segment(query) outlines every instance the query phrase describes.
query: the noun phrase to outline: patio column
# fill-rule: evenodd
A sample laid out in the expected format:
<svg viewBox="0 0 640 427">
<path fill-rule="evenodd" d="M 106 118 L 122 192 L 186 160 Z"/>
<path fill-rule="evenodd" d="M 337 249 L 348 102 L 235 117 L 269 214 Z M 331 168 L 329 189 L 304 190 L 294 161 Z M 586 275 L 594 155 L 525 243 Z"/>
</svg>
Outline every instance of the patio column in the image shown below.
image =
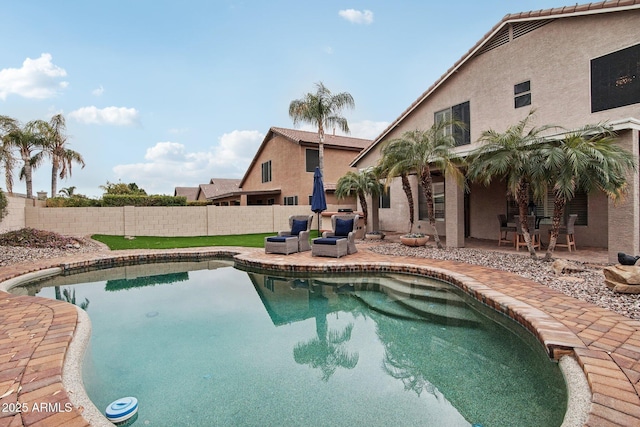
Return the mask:
<svg viewBox="0 0 640 427">
<path fill-rule="evenodd" d="M 640 255 L 640 181 L 638 173 L 629 173 L 627 192 L 623 200 L 616 203 L 608 199 L 608 254 L 609 262 L 613 263 L 617 263 L 617 253 L 620 252 L 635 256 Z M 619 137 L 620 145 L 635 155 L 636 161 L 638 161 L 639 145 L 639 131 L 633 130 Z"/>
<path fill-rule="evenodd" d="M 457 184 L 456 180 L 452 177 L 446 175 L 445 180 L 445 221 L 446 247 L 465 247 L 464 230 L 464 189 Z"/>
<path fill-rule="evenodd" d="M 248 201 L 248 197 L 247 194 L 241 194 L 240 197 L 240 205 L 243 206 L 247 206 Z"/>
</svg>

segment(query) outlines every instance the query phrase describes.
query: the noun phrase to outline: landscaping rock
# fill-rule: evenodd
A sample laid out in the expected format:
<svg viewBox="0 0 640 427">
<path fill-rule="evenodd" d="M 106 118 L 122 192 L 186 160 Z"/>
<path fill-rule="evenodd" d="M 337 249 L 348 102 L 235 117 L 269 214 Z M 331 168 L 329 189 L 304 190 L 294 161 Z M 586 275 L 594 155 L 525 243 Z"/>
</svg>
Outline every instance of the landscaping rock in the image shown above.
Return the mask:
<svg viewBox="0 0 640 427">
<path fill-rule="evenodd" d="M 633 293 L 635 294 L 640 293 L 640 266 L 636 266 L 622 265 L 618 264 L 613 266 L 604 268 L 603 272 L 605 277 L 605 284 L 615 292 L 624 293 Z"/>
</svg>

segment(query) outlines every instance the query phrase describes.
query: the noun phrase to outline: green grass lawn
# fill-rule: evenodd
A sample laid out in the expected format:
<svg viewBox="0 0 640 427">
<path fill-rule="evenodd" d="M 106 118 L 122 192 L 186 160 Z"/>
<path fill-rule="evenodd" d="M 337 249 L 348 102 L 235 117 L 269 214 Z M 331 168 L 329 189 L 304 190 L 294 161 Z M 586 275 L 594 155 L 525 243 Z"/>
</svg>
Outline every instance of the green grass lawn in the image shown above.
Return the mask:
<svg viewBox="0 0 640 427">
<path fill-rule="evenodd" d="M 104 235 L 97 234 L 92 236 L 92 238 L 105 244 L 112 250 L 137 249 L 163 249 L 214 246 L 230 246 L 251 247 L 264 248 L 264 238 L 268 236 L 273 236 L 277 233 L 261 233 L 259 234 L 229 235 L 221 236 L 170 237 L 136 236 L 133 240 L 126 239 L 122 236 Z M 311 238 L 317 237 L 317 230 L 311 230 Z"/>
</svg>

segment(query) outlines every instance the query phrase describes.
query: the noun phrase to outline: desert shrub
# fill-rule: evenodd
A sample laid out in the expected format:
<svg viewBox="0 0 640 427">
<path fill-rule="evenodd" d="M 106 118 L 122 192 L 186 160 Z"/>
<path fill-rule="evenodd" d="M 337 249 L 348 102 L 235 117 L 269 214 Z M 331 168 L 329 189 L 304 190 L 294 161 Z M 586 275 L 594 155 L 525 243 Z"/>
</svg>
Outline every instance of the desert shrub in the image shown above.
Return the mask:
<svg viewBox="0 0 640 427">
<path fill-rule="evenodd" d="M 46 207 L 97 207 L 101 206 L 101 200 L 93 199 L 81 196 L 73 196 L 71 197 L 58 197 L 48 198 L 46 201 Z"/>
<path fill-rule="evenodd" d="M 186 206 L 187 204 L 186 197 L 182 196 L 168 196 L 156 195 L 152 196 L 134 195 L 125 195 L 105 194 L 102 199 L 102 206 L 108 207 L 131 206 Z"/>
</svg>

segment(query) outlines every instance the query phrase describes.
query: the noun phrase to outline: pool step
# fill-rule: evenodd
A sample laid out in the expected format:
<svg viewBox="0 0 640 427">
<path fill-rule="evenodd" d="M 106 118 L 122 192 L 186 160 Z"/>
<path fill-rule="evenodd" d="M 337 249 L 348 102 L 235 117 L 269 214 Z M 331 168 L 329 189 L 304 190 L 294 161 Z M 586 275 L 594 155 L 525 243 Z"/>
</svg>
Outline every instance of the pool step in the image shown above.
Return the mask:
<svg viewBox="0 0 640 427">
<path fill-rule="evenodd" d="M 424 317 L 421 316 L 413 311 L 406 308 L 395 300 L 391 298 L 386 294 L 381 292 L 375 291 L 360 290 L 354 292 L 353 295 L 372 309 L 381 313 L 394 317 L 412 320 L 424 320 Z"/>
<path fill-rule="evenodd" d="M 388 295 L 406 308 L 434 321 L 450 324 L 479 324 L 478 318 L 474 311 L 466 304 L 462 298 L 450 290 L 450 285 L 438 281 L 424 280 L 404 276 L 391 278 L 384 282 L 383 289 Z"/>
<path fill-rule="evenodd" d="M 394 279 L 384 281 L 383 286 L 387 292 L 400 296 L 417 299 L 426 300 L 433 302 L 439 302 L 443 304 L 455 305 L 463 307 L 467 305 L 464 300 L 449 289 L 451 285 L 435 283 L 410 283 Z"/>
</svg>

